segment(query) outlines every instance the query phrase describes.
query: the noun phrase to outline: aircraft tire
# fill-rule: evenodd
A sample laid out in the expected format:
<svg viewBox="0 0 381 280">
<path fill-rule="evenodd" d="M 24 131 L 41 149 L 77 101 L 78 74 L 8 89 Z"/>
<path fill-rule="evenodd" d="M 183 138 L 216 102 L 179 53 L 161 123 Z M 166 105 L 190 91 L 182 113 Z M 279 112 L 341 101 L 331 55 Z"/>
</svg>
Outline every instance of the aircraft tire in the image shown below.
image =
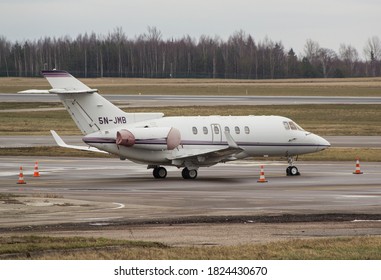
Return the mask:
<svg viewBox="0 0 381 280">
<path fill-rule="evenodd" d="M 189 169 L 188 168 L 184 168 L 182 171 L 182 175 L 183 179 L 190 179 L 189 174 Z"/>
<path fill-rule="evenodd" d="M 167 174 L 167 170 L 163 167 L 157 167 L 153 169 L 153 174 L 154 178 L 158 179 L 162 179 L 166 178 Z"/>
<path fill-rule="evenodd" d="M 295 166 L 289 166 L 286 170 L 287 177 L 288 176 L 299 176 L 300 174 L 297 167 Z"/>
<path fill-rule="evenodd" d="M 189 169 L 185 167 L 182 171 L 182 177 L 185 179 L 196 179 L 198 174 L 197 170 L 195 169 L 193 169 L 189 170 Z"/>
<path fill-rule="evenodd" d="M 198 173 L 196 169 L 193 169 L 188 171 L 188 175 L 189 179 L 196 179 L 198 174 Z"/>
</svg>

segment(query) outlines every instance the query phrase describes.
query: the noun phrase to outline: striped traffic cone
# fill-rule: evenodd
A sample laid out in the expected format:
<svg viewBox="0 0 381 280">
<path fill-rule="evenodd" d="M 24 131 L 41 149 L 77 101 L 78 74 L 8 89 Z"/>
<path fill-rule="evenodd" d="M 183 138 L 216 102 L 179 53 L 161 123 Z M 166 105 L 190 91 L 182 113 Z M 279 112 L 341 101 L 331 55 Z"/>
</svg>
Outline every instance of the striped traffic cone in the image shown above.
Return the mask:
<svg viewBox="0 0 381 280">
<path fill-rule="evenodd" d="M 19 179 L 17 183 L 18 184 L 26 184 L 26 181 L 24 180 L 23 171 L 22 167 L 20 167 Z"/>
<path fill-rule="evenodd" d="M 361 172 L 360 167 L 359 157 L 358 159 L 357 157 L 356 162 L 356 170 L 352 173 L 355 174 L 363 174 L 363 172 Z"/>
<path fill-rule="evenodd" d="M 264 167 L 265 166 L 261 165 L 260 177 L 258 181 L 256 182 L 263 183 L 268 182 L 265 178 L 264 171 Z"/>
<path fill-rule="evenodd" d="M 38 168 L 38 163 L 36 160 L 34 168 L 34 172 L 33 177 L 40 177 L 39 171 Z"/>
</svg>

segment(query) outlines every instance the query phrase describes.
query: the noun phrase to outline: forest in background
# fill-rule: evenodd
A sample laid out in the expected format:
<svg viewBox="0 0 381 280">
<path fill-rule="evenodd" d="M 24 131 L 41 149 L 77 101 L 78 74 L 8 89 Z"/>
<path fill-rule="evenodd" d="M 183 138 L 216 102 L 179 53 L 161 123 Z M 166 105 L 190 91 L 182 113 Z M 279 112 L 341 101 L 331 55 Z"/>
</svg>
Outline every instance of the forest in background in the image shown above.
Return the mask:
<svg viewBox="0 0 381 280">
<path fill-rule="evenodd" d="M 10 42 L 4 37 L 0 35 L 0 77 L 40 77 L 40 71 L 54 68 L 69 71 L 77 77 L 131 77 L 154 78 L 211 78 L 256 79 L 309 78 L 375 77 L 381 75 L 381 40 L 376 35 L 368 39 L 361 51 L 365 59 L 361 59 L 358 50 L 349 44 L 341 44 L 338 53 L 331 49 L 320 47 L 318 42 L 307 39 L 302 53 L 297 55 L 293 49 L 285 49 L 281 41 L 273 41 L 269 37 L 257 42 L 251 35 L 241 31 L 237 31 L 226 40 L 216 37 L 212 37 L 204 35 L 197 39 L 186 36 L 176 39 L 163 39 L 160 31 L 154 27 L 148 27 L 147 32 L 129 39 L 119 26 L 107 35 L 86 34 L 79 35 L 74 39 L 68 37 L 52 38 L 48 37 L 20 42 Z"/>
</svg>

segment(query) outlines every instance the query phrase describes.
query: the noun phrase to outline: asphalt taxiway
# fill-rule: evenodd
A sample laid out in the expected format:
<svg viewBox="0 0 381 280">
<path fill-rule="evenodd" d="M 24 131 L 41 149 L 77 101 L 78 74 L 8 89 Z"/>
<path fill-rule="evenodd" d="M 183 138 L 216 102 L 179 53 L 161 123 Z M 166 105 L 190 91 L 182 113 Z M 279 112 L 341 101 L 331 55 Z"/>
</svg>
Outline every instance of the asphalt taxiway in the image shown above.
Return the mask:
<svg viewBox="0 0 381 280">
<path fill-rule="evenodd" d="M 355 169 L 354 163 L 340 162 L 297 162 L 302 176 L 292 177 L 285 177 L 286 164 L 281 162 L 265 162 L 265 173 L 268 183 L 257 183 L 259 175 L 259 165 L 264 162 L 242 161 L 229 163 L 199 170 L 199 177 L 195 180 L 183 180 L 178 169 L 168 167 L 168 177 L 163 180 L 153 179 L 151 172 L 143 166 L 116 159 L 56 158 L 1 157 L 0 186 L 0 193 L 14 193 L 22 196 L 16 199 L 21 203 L 0 203 L 0 227 L 11 226 L 47 224 L 51 223 L 111 221 L 127 219 L 146 219 L 193 216 L 269 215 L 280 214 L 353 213 L 365 213 L 376 214 L 381 213 L 381 163 L 362 163 L 363 175 L 351 174 Z M 26 185 L 18 185 L 19 166 L 23 166 Z M 32 177 L 35 160 L 38 160 L 41 177 L 36 178 Z"/>
</svg>

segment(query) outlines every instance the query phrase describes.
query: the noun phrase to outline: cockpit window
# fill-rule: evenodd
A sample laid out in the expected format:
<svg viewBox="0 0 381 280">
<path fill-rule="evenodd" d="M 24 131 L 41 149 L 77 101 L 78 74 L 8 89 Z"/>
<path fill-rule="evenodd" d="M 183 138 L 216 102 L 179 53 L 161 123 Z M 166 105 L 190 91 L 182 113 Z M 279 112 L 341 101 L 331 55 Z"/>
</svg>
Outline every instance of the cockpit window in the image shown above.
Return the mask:
<svg viewBox="0 0 381 280">
<path fill-rule="evenodd" d="M 303 131 L 305 130 L 299 126 L 300 125 L 295 124 L 298 130 Z"/>
<path fill-rule="evenodd" d="M 290 121 L 289 124 L 292 130 L 297 130 L 297 128 L 295 124 L 296 123 L 294 123 Z"/>
<path fill-rule="evenodd" d="M 304 131 L 304 129 L 303 129 L 298 125 L 295 123 L 291 121 L 289 122 L 289 126 L 290 126 L 292 130 L 297 130 Z"/>
<path fill-rule="evenodd" d="M 286 130 L 290 130 L 290 126 L 289 126 L 288 122 L 284 121 L 283 124 Z"/>
</svg>

